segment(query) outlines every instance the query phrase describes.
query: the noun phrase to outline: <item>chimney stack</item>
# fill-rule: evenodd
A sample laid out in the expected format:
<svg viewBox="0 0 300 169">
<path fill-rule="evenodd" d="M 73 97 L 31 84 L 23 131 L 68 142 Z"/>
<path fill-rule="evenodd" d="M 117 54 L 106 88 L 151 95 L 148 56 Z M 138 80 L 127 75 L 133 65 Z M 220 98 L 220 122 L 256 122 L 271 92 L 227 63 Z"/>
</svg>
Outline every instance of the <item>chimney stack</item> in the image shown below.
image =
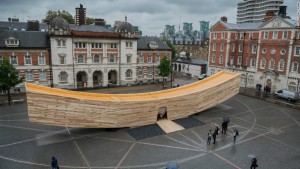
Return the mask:
<svg viewBox="0 0 300 169">
<path fill-rule="evenodd" d="M 225 22 L 226 24 L 227 22 L 227 18 L 228 17 L 225 16 L 221 17 L 221 21 Z"/>
<path fill-rule="evenodd" d="M 265 16 L 263 20 L 263 22 L 267 22 L 268 21 L 275 16 L 275 12 L 273 11 L 267 11 Z"/>
<path fill-rule="evenodd" d="M 37 20 L 28 20 L 27 23 L 27 31 L 39 31 L 39 21 Z"/>
<path fill-rule="evenodd" d="M 99 19 L 95 19 L 95 25 L 100 26 L 105 26 L 105 20 L 100 18 Z"/>
</svg>

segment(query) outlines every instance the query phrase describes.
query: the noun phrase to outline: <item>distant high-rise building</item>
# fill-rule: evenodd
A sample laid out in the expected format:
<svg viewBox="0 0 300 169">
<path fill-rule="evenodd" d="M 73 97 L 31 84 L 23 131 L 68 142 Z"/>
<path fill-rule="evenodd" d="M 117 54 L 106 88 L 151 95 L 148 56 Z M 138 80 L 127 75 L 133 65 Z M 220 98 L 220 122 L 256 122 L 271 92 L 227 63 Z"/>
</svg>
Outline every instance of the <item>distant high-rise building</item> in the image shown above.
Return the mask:
<svg viewBox="0 0 300 169">
<path fill-rule="evenodd" d="M 239 2 L 238 4 L 237 11 L 237 24 L 244 23 L 256 23 L 261 22 L 264 18 L 265 14 L 269 11 L 273 11 L 276 13 L 278 13 L 280 4 L 283 4 L 283 0 L 243 0 L 243 2 Z"/>
<path fill-rule="evenodd" d="M 79 9 L 77 6 L 76 11 L 76 25 L 85 25 L 86 23 L 86 8 L 83 8 L 83 6 L 81 3 Z"/>
<path fill-rule="evenodd" d="M 209 22 L 207 21 L 200 21 L 200 31 L 202 39 L 202 40 L 208 38 L 209 36 Z"/>
</svg>

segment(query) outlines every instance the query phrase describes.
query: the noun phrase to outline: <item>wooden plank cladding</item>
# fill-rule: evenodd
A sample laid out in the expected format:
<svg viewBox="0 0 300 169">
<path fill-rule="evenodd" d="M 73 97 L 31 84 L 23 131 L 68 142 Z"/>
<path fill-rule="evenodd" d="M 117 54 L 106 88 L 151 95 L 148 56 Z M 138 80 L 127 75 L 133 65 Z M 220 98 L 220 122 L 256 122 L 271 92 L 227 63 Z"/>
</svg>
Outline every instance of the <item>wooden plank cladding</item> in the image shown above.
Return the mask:
<svg viewBox="0 0 300 169">
<path fill-rule="evenodd" d="M 32 122 L 38 123 L 61 126 L 81 127 L 86 128 L 110 128 L 133 127 L 157 123 L 158 112 L 159 108 L 166 107 L 167 111 L 166 119 L 171 120 L 180 119 L 212 107 L 226 100 L 235 95 L 239 92 L 240 76 L 238 73 L 228 72 L 221 72 L 200 81 L 180 87 L 166 90 L 154 92 L 133 94 L 101 94 L 80 92 L 46 87 L 28 83 L 26 85 L 29 120 Z"/>
</svg>

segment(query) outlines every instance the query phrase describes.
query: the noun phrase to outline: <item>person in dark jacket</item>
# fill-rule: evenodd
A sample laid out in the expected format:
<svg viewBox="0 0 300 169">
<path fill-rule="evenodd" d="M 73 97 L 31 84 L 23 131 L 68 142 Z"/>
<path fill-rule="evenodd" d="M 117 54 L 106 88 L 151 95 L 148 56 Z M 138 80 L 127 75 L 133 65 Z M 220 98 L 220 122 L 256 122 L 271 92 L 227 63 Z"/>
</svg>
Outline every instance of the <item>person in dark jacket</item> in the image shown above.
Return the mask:
<svg viewBox="0 0 300 169">
<path fill-rule="evenodd" d="M 255 158 L 256 157 L 252 158 L 251 165 L 250 169 L 256 169 L 257 166 L 258 168 L 257 159 Z"/>
<path fill-rule="evenodd" d="M 217 143 L 216 142 L 216 138 L 217 132 L 215 131 L 212 136 L 213 138 L 213 144 Z"/>
<path fill-rule="evenodd" d="M 233 130 L 235 131 L 234 134 L 234 142 L 235 144 L 236 138 L 239 134 L 237 129 Z"/>
<path fill-rule="evenodd" d="M 51 165 L 52 169 L 58 169 L 58 164 L 57 160 L 53 155 L 52 158 Z"/>
<path fill-rule="evenodd" d="M 226 133 L 228 125 L 227 122 L 224 121 L 222 124 L 222 129 L 221 133 L 227 134 Z"/>
</svg>

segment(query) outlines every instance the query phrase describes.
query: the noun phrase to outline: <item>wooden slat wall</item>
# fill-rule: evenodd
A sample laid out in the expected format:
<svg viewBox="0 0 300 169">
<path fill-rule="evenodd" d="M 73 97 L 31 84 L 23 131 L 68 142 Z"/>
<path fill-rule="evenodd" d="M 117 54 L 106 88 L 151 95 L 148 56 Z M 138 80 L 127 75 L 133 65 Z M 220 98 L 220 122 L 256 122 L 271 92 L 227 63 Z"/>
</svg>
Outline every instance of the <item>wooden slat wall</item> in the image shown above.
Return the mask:
<svg viewBox="0 0 300 169">
<path fill-rule="evenodd" d="M 109 128 L 132 127 L 153 124 L 157 122 L 158 109 L 165 106 L 167 109 L 167 115 L 169 120 L 173 120 L 186 117 L 212 107 L 226 100 L 235 95 L 239 92 L 240 76 L 236 75 L 232 78 L 228 79 L 222 83 L 203 90 L 196 90 L 192 93 L 183 94 L 183 93 L 173 94 L 173 97 L 154 100 L 149 100 L 149 99 L 133 101 L 119 100 L 93 100 L 76 98 L 53 95 L 36 91 L 33 89 L 27 89 L 27 96 L 29 119 L 31 122 L 38 123 L 61 126 L 81 127 L 86 128 Z M 180 91 L 180 87 L 176 89 Z"/>
</svg>

